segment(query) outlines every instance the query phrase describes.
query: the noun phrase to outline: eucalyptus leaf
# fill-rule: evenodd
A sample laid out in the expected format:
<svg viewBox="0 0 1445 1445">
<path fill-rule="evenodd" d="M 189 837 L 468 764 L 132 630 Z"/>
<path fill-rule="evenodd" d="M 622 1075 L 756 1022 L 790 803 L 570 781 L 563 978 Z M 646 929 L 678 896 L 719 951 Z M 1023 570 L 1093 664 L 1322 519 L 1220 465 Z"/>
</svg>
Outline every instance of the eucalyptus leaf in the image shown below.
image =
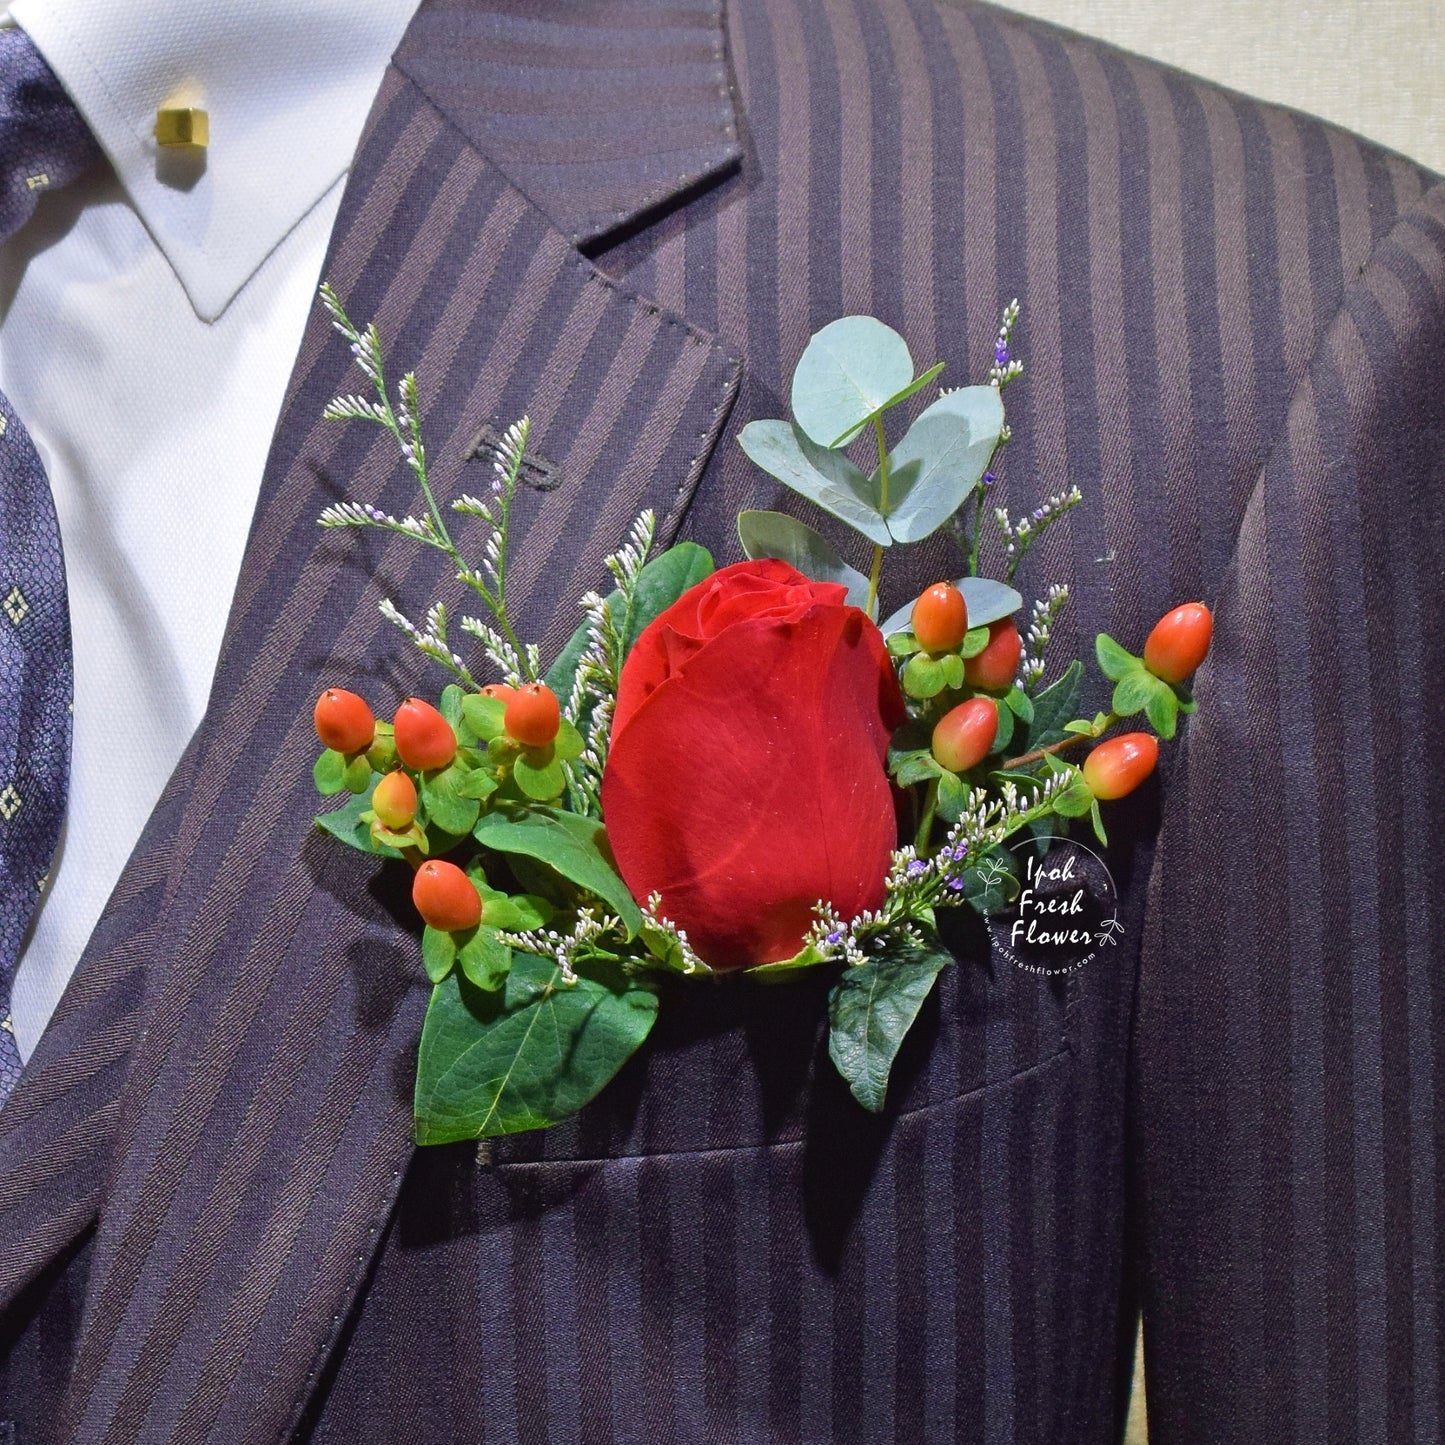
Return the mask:
<svg viewBox="0 0 1445 1445">
<path fill-rule="evenodd" d="M 819 534 L 789 515 L 772 511 L 746 510 L 738 515 L 738 533 L 743 550 L 748 559 L 773 558 L 784 561 L 814 581 L 838 583 L 848 588 L 847 603 L 866 610 L 868 604 L 869 578 L 842 559 L 830 543 Z"/>
<path fill-rule="evenodd" d="M 739 443 L 751 460 L 780 482 L 854 528 L 876 545 L 889 546 L 893 538 L 877 504 L 877 489 L 865 474 L 842 453 L 815 444 L 799 426 L 776 420 L 750 422 L 739 434 Z"/>
<path fill-rule="evenodd" d="M 938 945 L 924 946 L 901 940 L 867 962 L 846 969 L 830 993 L 829 1054 L 857 1101 L 873 1113 L 883 1109 L 890 1072 L 900 1047 L 942 969 L 951 962 L 951 956 Z"/>
<path fill-rule="evenodd" d="M 641 912 L 612 863 L 602 823 L 554 808 L 537 808 L 505 814 L 497 812 L 483 814 L 472 834 L 483 847 L 507 854 L 520 854 L 545 864 L 567 880 L 602 900 L 622 921 L 629 938 L 635 937 L 641 925 Z"/>
<path fill-rule="evenodd" d="M 791 409 L 795 419 L 806 435 L 821 447 L 839 445 L 913 382 L 914 374 L 909 348 L 900 334 L 871 316 L 849 316 L 834 321 L 812 336 L 795 369 L 791 387 Z"/>
<path fill-rule="evenodd" d="M 646 1038 L 657 1016 L 657 995 L 637 985 L 618 990 L 584 976 L 568 986 L 552 961 L 519 954 L 513 961 L 507 989 L 501 994 L 478 989 L 454 972 L 434 988 L 422 1033 L 414 1100 L 416 1141 L 423 1145 L 491 1137 L 550 1126 L 576 1113 L 601 1091 Z"/>
<path fill-rule="evenodd" d="M 889 533 L 897 543 L 916 542 L 932 534 L 957 511 L 982 478 L 1000 438 L 1004 422 L 1004 412 L 998 388 L 989 386 L 962 387 L 941 397 L 922 412 L 889 456 L 889 487 L 886 514 Z M 881 469 L 872 479 L 876 490 L 881 484 Z"/>
</svg>

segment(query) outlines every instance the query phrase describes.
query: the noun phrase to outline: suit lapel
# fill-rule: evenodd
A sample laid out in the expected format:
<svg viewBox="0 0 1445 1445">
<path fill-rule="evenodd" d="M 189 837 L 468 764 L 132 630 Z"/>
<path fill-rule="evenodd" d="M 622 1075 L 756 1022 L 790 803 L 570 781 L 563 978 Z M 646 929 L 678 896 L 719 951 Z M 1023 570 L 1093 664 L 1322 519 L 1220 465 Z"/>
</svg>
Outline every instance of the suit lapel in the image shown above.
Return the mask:
<svg viewBox="0 0 1445 1445">
<path fill-rule="evenodd" d="M 383 707 L 438 681 L 376 610 L 382 595 L 417 613 L 435 596 L 464 604 L 440 554 L 382 534 L 322 533 L 315 517 L 343 495 L 401 514 L 416 505 L 413 481 L 377 428 L 319 422 L 325 400 L 360 383 L 344 346 L 317 309 L 304 338 L 262 487 L 207 715 L 120 885 L 53 1027 L 0 1121 L 0 1226 L 18 1247 L 0 1270 L 0 1288 L 11 1295 L 98 1217 L 85 1316 L 63 1422 L 63 1439 L 273 1441 L 300 1412 L 384 1226 L 409 1155 L 411 1066 L 427 995 L 401 880 L 323 839 L 312 827 L 310 702 L 325 684 L 355 685 Z M 353 167 L 324 270 L 356 318 L 376 320 L 395 370 L 417 369 L 433 476 L 442 497 L 477 488 L 471 443 L 481 428 L 531 414 L 535 446 L 555 467 L 550 484 L 521 503 L 514 594 L 524 634 L 557 642 L 575 624 L 574 598 L 600 581 L 600 562 L 644 505 L 675 531 L 735 395 L 738 367 L 712 337 L 596 273 L 568 238 L 601 235 L 731 164 L 737 148 L 716 138 L 716 89 L 692 155 L 671 158 L 668 186 L 609 139 L 592 187 L 532 174 L 546 210 L 515 185 L 537 153 L 515 145 L 496 161 L 477 149 L 499 97 L 453 63 L 479 35 L 515 22 L 463 7 L 424 7 L 385 79 Z M 625 30 L 623 6 L 597 11 Z M 564 117 L 546 110 L 553 139 Z"/>
</svg>

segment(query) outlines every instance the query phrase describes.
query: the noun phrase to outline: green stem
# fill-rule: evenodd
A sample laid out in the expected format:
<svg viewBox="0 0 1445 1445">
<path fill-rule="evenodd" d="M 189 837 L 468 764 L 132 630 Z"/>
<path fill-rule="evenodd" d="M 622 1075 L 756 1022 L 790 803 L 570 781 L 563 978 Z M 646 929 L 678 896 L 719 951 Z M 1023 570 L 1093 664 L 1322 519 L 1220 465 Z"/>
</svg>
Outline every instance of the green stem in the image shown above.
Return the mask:
<svg viewBox="0 0 1445 1445">
<path fill-rule="evenodd" d="M 1083 742 L 1092 741 L 1103 735 L 1108 729 L 1122 720 L 1117 714 L 1111 712 L 1086 733 L 1072 733 L 1058 742 L 1005 761 L 1002 765 L 1002 770 L 1007 771 L 1030 764 Z"/>
<path fill-rule="evenodd" d="M 920 855 L 926 856 L 930 845 L 931 833 L 938 802 L 939 780 L 935 778 L 929 782 L 921 818 L 915 837 L 915 847 Z"/>
<path fill-rule="evenodd" d="M 889 484 L 888 451 L 881 413 L 876 413 L 873 420 L 878 452 L 878 466 L 880 482 L 879 512 L 886 518 L 888 512 Z M 871 616 L 876 608 L 884 546 L 875 543 L 869 582 L 867 609 Z"/>
</svg>

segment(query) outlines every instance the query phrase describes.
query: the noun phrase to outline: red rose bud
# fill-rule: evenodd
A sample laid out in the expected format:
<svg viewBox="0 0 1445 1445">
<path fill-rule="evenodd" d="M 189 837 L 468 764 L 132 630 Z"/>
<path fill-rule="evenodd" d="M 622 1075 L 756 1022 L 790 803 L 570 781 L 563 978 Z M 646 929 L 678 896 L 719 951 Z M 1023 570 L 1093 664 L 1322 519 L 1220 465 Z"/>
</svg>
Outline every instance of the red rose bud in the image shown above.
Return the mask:
<svg viewBox="0 0 1445 1445">
<path fill-rule="evenodd" d="M 968 629 L 967 604 L 962 592 L 950 582 L 940 582 L 925 590 L 914 604 L 911 615 L 911 626 L 915 637 L 925 651 L 936 654 L 954 651 L 959 647 Z"/>
<path fill-rule="evenodd" d="M 447 932 L 463 931 L 479 925 L 482 914 L 482 900 L 470 878 L 457 866 L 444 860 L 428 860 L 417 870 L 413 885 L 413 901 L 424 921 L 432 928 Z"/>
<path fill-rule="evenodd" d="M 357 753 L 371 747 L 375 733 L 374 714 L 364 700 L 354 693 L 341 689 L 331 688 L 322 693 L 315 706 L 313 717 L 318 737 L 325 747 L 347 754 Z"/>
<path fill-rule="evenodd" d="M 991 698 L 972 698 L 952 709 L 935 726 L 932 736 L 932 754 L 941 766 L 952 772 L 964 772 L 978 765 L 992 749 L 998 730 L 998 706 Z"/>
<path fill-rule="evenodd" d="M 1004 692 L 1012 685 L 1017 675 L 1022 653 L 1022 642 L 1013 618 L 1005 618 L 990 624 L 988 642 L 983 650 L 972 658 L 965 660 L 965 682 L 970 686 L 987 692 Z"/>
<path fill-rule="evenodd" d="M 450 725 L 437 709 L 420 698 L 409 698 L 398 709 L 394 719 L 394 739 L 397 753 L 408 768 L 423 771 L 446 767 L 452 762 L 456 752 L 456 737 Z"/>
<path fill-rule="evenodd" d="M 1204 603 L 1192 602 L 1176 607 L 1162 617 L 1151 631 L 1145 645 L 1143 656 L 1147 670 L 1167 683 L 1176 684 L 1184 681 L 1200 666 L 1208 651 L 1212 636 L 1212 614 Z"/>
<path fill-rule="evenodd" d="M 1093 749 L 1082 765 L 1082 776 L 1096 799 L 1107 801 L 1124 797 L 1138 787 L 1154 770 L 1158 757 L 1158 741 L 1153 735 L 1141 732 L 1119 735 L 1109 739 Z"/>
<path fill-rule="evenodd" d="M 558 700 L 550 688 L 540 683 L 532 683 L 513 691 L 505 703 L 504 726 L 507 733 L 514 741 L 526 747 L 545 747 L 556 738 L 560 724 L 560 709 Z"/>
<path fill-rule="evenodd" d="M 381 823 L 388 829 L 399 832 L 409 827 L 414 820 L 418 801 L 417 790 L 412 780 L 405 772 L 392 771 L 378 781 L 372 797 L 372 807 Z"/>
<path fill-rule="evenodd" d="M 782 960 L 798 951 L 820 899 L 847 919 L 880 905 L 897 830 L 885 762 L 890 733 L 905 720 L 904 705 L 881 634 L 837 584 L 814 583 L 779 560 L 757 560 L 725 568 L 688 591 L 643 631 L 623 666 L 602 795 L 608 837 L 623 879 L 639 900 L 661 894 L 660 912 L 687 933 L 691 946 L 714 968 L 731 968 Z"/>
</svg>

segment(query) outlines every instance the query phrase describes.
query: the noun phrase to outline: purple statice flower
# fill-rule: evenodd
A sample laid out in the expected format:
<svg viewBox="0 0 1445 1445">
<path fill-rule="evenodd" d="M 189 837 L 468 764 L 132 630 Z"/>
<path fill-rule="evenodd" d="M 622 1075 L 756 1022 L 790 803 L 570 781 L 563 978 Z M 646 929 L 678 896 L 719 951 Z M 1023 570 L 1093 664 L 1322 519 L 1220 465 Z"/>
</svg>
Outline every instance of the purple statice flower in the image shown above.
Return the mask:
<svg viewBox="0 0 1445 1445">
<path fill-rule="evenodd" d="M 924 861 L 915 858 L 909 862 L 906 868 L 906 874 L 910 877 L 916 877 L 920 876 L 927 871 L 927 865 Z"/>
<path fill-rule="evenodd" d="M 843 941 L 843 933 L 841 929 L 834 929 L 825 936 L 825 941 L 829 944 L 835 946 L 839 944 Z"/>
</svg>

